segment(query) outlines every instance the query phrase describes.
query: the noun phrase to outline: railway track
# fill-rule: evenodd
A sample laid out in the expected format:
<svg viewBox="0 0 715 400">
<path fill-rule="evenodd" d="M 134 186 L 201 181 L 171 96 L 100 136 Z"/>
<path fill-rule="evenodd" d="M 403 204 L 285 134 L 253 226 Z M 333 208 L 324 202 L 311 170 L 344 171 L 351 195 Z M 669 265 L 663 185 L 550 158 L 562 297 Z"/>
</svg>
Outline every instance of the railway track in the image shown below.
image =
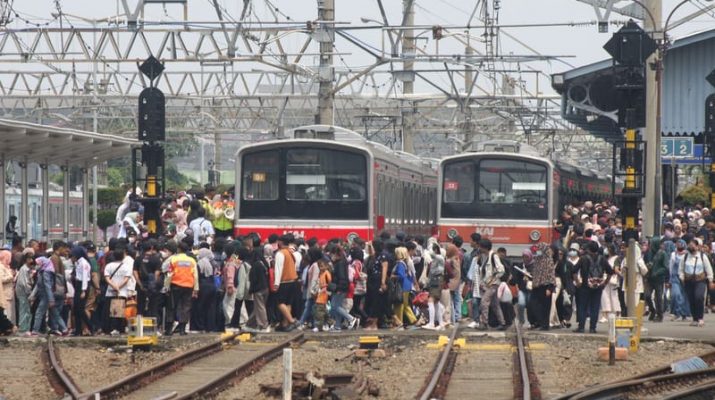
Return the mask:
<svg viewBox="0 0 715 400">
<path fill-rule="evenodd" d="M 165 360 L 160 363 L 119 379 L 111 384 L 84 392 L 76 386 L 69 375 L 62 367 L 60 361 L 55 352 L 52 340 L 48 340 L 48 354 L 52 370 L 70 398 L 80 400 L 95 398 L 122 399 L 181 399 L 202 398 L 218 392 L 236 379 L 240 379 L 253 373 L 267 362 L 281 354 L 283 348 L 290 346 L 294 342 L 302 340 L 304 334 L 300 333 L 271 346 L 260 348 L 253 346 L 231 345 L 236 334 L 224 339 L 183 353 Z"/>
<path fill-rule="evenodd" d="M 704 398 L 710 400 L 715 398 L 715 396 L 705 397 L 689 397 L 687 390 L 682 392 L 677 392 L 677 383 L 681 374 L 673 374 L 670 364 L 650 370 L 640 374 L 593 387 L 574 391 L 557 397 L 553 400 L 571 400 L 581 398 L 580 395 L 593 396 L 583 398 L 600 398 L 588 393 L 598 393 L 599 390 L 606 390 L 610 392 L 621 387 L 624 391 L 628 384 L 635 384 L 639 382 L 648 382 L 650 378 L 656 382 L 655 378 L 659 378 L 656 383 L 664 387 L 670 385 L 674 387 L 675 392 L 671 395 L 661 394 L 670 399 L 695 399 Z M 702 359 L 712 368 L 709 369 L 715 369 L 715 350 L 698 356 Z M 709 381 L 702 382 L 702 391 L 707 392 L 709 388 L 707 386 Z M 699 389 L 701 385 L 690 389 L 694 390 Z M 674 376 L 671 380 L 665 379 L 669 376 Z M 625 397 L 628 398 L 641 398 L 639 397 Z M 714 387 L 715 383 L 710 382 Z"/>
<path fill-rule="evenodd" d="M 51 375 L 49 378 L 50 382 L 58 384 L 65 392 L 68 395 L 73 399 L 78 399 L 82 396 L 81 391 L 71 378 L 69 374 L 63 368 L 57 354 L 52 336 L 48 336 L 46 350 L 47 358 L 49 362 L 49 371 Z"/>
<path fill-rule="evenodd" d="M 420 400 L 443 399 L 455 399 L 474 398 L 475 390 L 479 390 L 479 397 L 494 400 L 504 399 L 535 400 L 541 399 L 538 380 L 534 371 L 528 344 L 522 334 L 521 329 L 517 327 L 511 341 L 511 346 L 507 346 L 501 351 L 486 351 L 460 357 L 459 347 L 455 346 L 455 341 L 458 334 L 458 327 L 452 330 L 447 344 L 443 349 L 425 384 L 416 397 Z M 483 386 L 477 382 L 484 382 Z M 510 365 L 512 369 L 506 368 Z"/>
<path fill-rule="evenodd" d="M 637 379 L 633 379 L 592 388 L 570 397 L 571 400 L 621 399 L 635 400 L 656 399 L 662 399 L 672 395 L 676 395 L 685 390 L 689 389 L 715 381 L 715 366 L 710 368 L 682 373 L 661 375 Z"/>
</svg>

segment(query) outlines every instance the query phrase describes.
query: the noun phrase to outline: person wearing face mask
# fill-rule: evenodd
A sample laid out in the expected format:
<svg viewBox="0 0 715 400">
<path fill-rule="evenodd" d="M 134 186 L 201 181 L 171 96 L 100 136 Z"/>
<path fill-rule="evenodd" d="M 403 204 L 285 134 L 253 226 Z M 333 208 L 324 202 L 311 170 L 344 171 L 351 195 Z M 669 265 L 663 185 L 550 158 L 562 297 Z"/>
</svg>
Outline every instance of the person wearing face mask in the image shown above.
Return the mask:
<svg viewBox="0 0 715 400">
<path fill-rule="evenodd" d="M 691 239 L 688 243 L 688 251 L 680 263 L 679 272 L 679 278 L 684 284 L 685 293 L 688 299 L 693 320 L 690 326 L 704 327 L 704 318 L 703 320 L 705 295 L 708 288 L 712 289 L 715 285 L 713 279 L 713 269 L 708 255 L 705 254 L 699 250 L 700 243 L 698 239 Z"/>
<path fill-rule="evenodd" d="M 622 259 L 618 256 L 616 246 L 612 244 L 602 248 L 603 256 L 611 267 L 615 272 L 605 283 L 601 298 L 601 317 L 599 322 L 603 323 L 607 322 L 607 316 L 612 313 L 618 316 L 621 312 L 621 307 L 618 295 L 619 284 L 618 275 L 622 275 L 622 266 L 625 264 Z"/>
<path fill-rule="evenodd" d="M 635 248 L 636 270 L 635 293 L 638 300 L 643 300 L 645 288 L 644 279 L 648 272 L 649 271 L 643 257 L 643 252 L 640 246 L 636 245 Z M 628 277 L 628 267 L 624 258 L 621 261 L 621 277 Z M 626 297 L 625 293 L 628 293 L 627 280 L 624 278 L 622 289 L 624 298 Z M 622 311 L 627 314 L 627 308 Z"/>
<path fill-rule="evenodd" d="M 576 275 L 577 286 L 578 328 L 574 331 L 578 333 L 583 333 L 585 328 L 586 318 L 590 317 L 590 333 L 596 333 L 596 327 L 600 310 L 602 293 L 604 288 L 614 273 L 614 271 L 606 257 L 598 254 L 599 250 L 598 244 L 594 242 L 590 242 L 586 247 L 588 252 L 582 257 L 581 256 L 571 272 Z M 603 278 L 605 273 L 606 279 Z"/>
<path fill-rule="evenodd" d="M 685 295 L 682 282 L 679 277 L 679 266 L 685 255 L 686 251 L 686 244 L 684 240 L 678 240 L 672 247 L 670 251 L 668 266 L 669 273 L 665 285 L 669 289 L 670 295 L 670 305 L 671 321 L 679 319 L 685 320 L 690 317 L 690 308 Z M 666 251 L 670 248 L 666 241 Z"/>
</svg>

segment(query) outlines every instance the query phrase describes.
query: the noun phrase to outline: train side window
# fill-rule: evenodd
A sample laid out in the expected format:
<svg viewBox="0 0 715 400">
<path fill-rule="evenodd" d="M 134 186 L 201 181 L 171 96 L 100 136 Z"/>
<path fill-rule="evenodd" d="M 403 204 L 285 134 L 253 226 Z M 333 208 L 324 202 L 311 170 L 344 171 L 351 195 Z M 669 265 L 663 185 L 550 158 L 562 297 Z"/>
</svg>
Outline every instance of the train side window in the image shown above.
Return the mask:
<svg viewBox="0 0 715 400">
<path fill-rule="evenodd" d="M 263 151 L 244 155 L 242 162 L 242 195 L 244 200 L 277 200 L 279 196 L 279 151 Z"/>
</svg>

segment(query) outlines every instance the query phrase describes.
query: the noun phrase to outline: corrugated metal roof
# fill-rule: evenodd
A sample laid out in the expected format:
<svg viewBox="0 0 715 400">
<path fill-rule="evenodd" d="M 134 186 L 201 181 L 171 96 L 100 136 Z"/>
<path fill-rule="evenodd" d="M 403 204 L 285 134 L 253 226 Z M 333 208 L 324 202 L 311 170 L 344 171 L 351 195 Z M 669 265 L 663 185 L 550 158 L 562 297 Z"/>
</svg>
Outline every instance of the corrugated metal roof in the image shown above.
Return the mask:
<svg viewBox="0 0 715 400">
<path fill-rule="evenodd" d="M 674 46 L 669 49 L 664 58 L 664 73 L 662 91 L 662 108 L 661 130 L 665 135 L 686 136 L 698 136 L 704 131 L 705 107 L 705 100 L 708 95 L 715 93 L 715 89 L 704 79 L 715 66 L 715 31 L 710 31 L 711 35 L 696 35 L 703 40 L 695 41 L 689 41 L 688 45 Z M 683 39 L 685 41 L 693 38 Z"/>
</svg>

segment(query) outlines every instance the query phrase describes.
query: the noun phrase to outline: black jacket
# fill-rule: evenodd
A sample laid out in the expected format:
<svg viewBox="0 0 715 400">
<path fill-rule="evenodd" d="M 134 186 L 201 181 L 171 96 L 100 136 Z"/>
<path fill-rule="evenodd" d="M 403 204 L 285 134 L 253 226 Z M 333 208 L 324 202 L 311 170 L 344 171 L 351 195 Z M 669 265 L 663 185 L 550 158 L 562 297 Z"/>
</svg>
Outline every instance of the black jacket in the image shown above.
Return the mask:
<svg viewBox="0 0 715 400">
<path fill-rule="evenodd" d="M 335 282 L 337 286 L 337 293 L 347 293 L 349 285 L 348 266 L 347 260 L 345 258 L 341 258 L 341 259 L 335 262 L 333 268 L 333 282 Z"/>
<path fill-rule="evenodd" d="M 265 266 L 262 262 L 257 262 L 252 265 L 249 274 L 249 283 L 250 281 L 249 293 L 251 294 L 256 293 L 268 289 L 268 272 Z"/>
</svg>

